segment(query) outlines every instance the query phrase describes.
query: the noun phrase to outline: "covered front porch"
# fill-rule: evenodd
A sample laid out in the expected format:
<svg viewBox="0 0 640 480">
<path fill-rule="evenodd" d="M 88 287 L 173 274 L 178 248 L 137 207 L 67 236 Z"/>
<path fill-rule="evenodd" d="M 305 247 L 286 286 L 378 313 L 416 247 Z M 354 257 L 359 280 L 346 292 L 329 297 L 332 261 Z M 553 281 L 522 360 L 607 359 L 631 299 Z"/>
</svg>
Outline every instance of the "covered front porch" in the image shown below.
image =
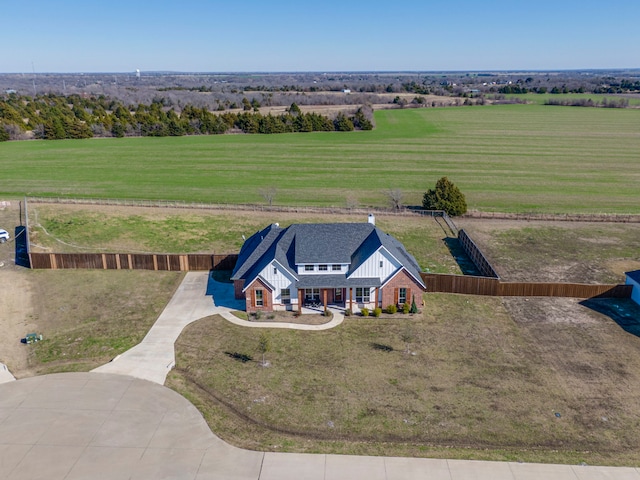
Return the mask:
<svg viewBox="0 0 640 480">
<path fill-rule="evenodd" d="M 373 308 L 379 305 L 380 291 L 380 279 L 355 279 L 347 281 L 342 277 L 339 283 L 334 279 L 316 278 L 322 276 L 316 276 L 315 280 L 306 278 L 298 282 L 297 288 L 298 296 L 298 313 L 302 314 L 307 312 L 312 313 L 321 311 L 326 313 L 329 307 L 348 310 L 355 312 L 364 307 Z"/>
</svg>

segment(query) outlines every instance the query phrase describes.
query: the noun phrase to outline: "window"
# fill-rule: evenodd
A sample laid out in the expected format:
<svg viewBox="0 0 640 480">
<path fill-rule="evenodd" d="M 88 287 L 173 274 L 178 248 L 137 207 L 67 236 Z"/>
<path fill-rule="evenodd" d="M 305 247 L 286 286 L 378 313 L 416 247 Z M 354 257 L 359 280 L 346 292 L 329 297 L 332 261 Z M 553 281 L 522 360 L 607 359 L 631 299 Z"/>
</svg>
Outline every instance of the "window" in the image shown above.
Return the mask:
<svg viewBox="0 0 640 480">
<path fill-rule="evenodd" d="M 341 269 L 342 269 L 340 264 L 333 264 L 332 267 L 332 271 L 341 271 Z"/>
<path fill-rule="evenodd" d="M 319 271 L 327 271 L 328 269 L 328 265 L 322 264 L 320 265 L 319 266 Z"/>
<path fill-rule="evenodd" d="M 256 289 L 255 292 L 255 305 L 256 307 L 260 307 L 264 306 L 263 299 L 263 290 L 261 289 Z"/>
<path fill-rule="evenodd" d="M 306 265 L 305 264 L 304 269 L 305 272 L 314 271 L 314 265 Z"/>
<path fill-rule="evenodd" d="M 290 289 L 281 289 L 281 300 L 282 304 L 287 304 L 287 305 L 291 303 L 290 293 Z"/>
<path fill-rule="evenodd" d="M 320 289 L 318 288 L 308 288 L 306 289 L 305 290 L 305 301 L 309 303 L 310 302 L 319 302 L 320 300 Z"/>
<path fill-rule="evenodd" d="M 337 302 L 342 302 L 343 300 L 343 289 L 341 288 L 336 288 L 335 291 L 334 296 L 334 300 Z"/>
<path fill-rule="evenodd" d="M 277 267 L 274 266 L 273 269 L 273 274 L 276 275 L 277 275 L 278 272 Z"/>
<path fill-rule="evenodd" d="M 379 265 L 380 268 L 383 268 L 383 264 L 384 265 L 382 260 L 380 260 Z"/>
<path fill-rule="evenodd" d="M 398 302 L 399 304 L 403 304 L 406 303 L 407 293 L 407 289 L 405 288 L 399 288 L 398 298 Z"/>
<path fill-rule="evenodd" d="M 357 287 L 356 290 L 356 302 L 361 303 L 368 303 L 370 300 L 370 288 L 368 287 Z"/>
</svg>

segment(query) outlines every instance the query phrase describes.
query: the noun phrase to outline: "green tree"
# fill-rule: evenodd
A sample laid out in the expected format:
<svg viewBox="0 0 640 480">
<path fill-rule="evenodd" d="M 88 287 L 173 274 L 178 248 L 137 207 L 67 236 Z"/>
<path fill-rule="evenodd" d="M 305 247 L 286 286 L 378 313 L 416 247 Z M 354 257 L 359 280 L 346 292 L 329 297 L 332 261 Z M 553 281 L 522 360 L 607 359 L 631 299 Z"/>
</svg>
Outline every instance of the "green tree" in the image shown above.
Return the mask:
<svg viewBox="0 0 640 480">
<path fill-rule="evenodd" d="M 114 123 L 112 128 L 111 131 L 114 137 L 121 138 L 125 136 L 125 128 L 121 123 L 117 122 L 115 123 Z"/>
<path fill-rule="evenodd" d="M 336 131 L 344 132 L 349 131 L 353 131 L 354 127 L 353 122 L 348 118 L 341 112 L 340 112 L 334 121 L 334 127 Z"/>
<path fill-rule="evenodd" d="M 300 108 L 299 107 L 296 103 L 292 103 L 288 111 L 291 115 L 299 115 L 302 113 Z"/>
<path fill-rule="evenodd" d="M 414 296 L 413 294 L 411 307 L 409 313 L 413 314 L 418 313 L 418 310 L 417 305 L 415 299 L 415 294 Z"/>
<path fill-rule="evenodd" d="M 424 194 L 423 201 L 423 208 L 430 210 L 442 210 L 451 216 L 456 216 L 464 214 L 467 210 L 467 206 L 465 197 L 455 185 L 449 181 L 447 177 L 442 177 L 437 182 L 434 189 L 430 189 Z"/>
</svg>

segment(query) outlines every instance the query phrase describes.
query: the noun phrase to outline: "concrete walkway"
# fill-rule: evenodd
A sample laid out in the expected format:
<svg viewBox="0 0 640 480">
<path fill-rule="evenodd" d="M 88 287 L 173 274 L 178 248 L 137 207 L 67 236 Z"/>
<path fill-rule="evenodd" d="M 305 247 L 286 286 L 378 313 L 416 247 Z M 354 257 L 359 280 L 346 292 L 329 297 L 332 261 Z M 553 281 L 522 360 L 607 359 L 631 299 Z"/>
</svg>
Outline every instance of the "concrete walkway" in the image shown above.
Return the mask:
<svg viewBox="0 0 640 480">
<path fill-rule="evenodd" d="M 267 453 L 243 450 L 228 445 L 213 434 L 196 408 L 180 395 L 161 385 L 123 375 L 91 373 L 64 373 L 24 379 L 0 385 L 0 478 L 4 480 L 163 480 L 397 480 L 561 480 L 640 479 L 640 472 L 633 468 L 530 464 L 433 459 L 366 457 L 316 454 Z"/>
<path fill-rule="evenodd" d="M 308 325 L 248 322 L 236 318 L 227 307 L 215 306 L 212 297 L 204 295 L 208 280 L 208 274 L 189 273 L 142 343 L 91 373 L 68 373 L 29 378 L 0 384 L 0 478 L 8 480 L 95 480 L 99 479 L 256 480 L 348 480 L 365 478 L 369 480 L 538 480 L 592 480 L 617 479 L 640 480 L 640 470 L 633 468 L 625 468 L 429 459 L 253 452 L 232 447 L 214 435 L 199 412 L 183 397 L 162 385 L 175 360 L 173 345 L 183 328 L 199 318 L 219 314 L 234 324 L 250 327 L 320 330 L 334 327 L 344 321 L 340 312 L 335 312 L 332 321 L 323 325 Z"/>
</svg>

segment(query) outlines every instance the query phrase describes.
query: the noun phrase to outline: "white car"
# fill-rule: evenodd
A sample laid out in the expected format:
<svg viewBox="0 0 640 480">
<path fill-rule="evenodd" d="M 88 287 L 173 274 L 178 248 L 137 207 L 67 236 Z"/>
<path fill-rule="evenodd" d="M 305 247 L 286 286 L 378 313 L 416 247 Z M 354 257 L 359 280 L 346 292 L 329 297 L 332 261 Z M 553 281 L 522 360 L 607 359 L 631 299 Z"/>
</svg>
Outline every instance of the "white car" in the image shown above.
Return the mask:
<svg viewBox="0 0 640 480">
<path fill-rule="evenodd" d="M 9 240 L 10 237 L 9 234 L 6 230 L 2 229 L 0 229 L 0 243 L 3 243 Z"/>
</svg>

